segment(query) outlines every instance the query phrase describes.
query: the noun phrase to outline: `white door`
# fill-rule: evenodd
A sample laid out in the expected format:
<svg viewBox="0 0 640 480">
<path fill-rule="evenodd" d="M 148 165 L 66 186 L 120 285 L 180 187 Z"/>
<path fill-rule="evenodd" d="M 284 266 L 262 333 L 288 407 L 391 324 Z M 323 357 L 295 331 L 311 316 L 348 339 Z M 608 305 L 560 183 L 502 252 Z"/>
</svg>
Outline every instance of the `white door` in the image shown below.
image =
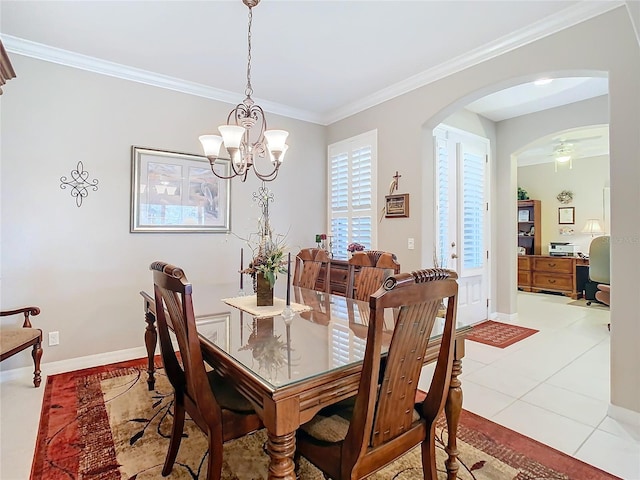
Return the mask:
<svg viewBox="0 0 640 480">
<path fill-rule="evenodd" d="M 434 132 L 434 141 L 436 153 L 436 190 L 437 194 L 436 241 L 436 260 L 439 266 L 456 271 L 459 277 L 458 310 L 458 319 L 461 324 L 472 324 L 487 319 L 488 313 L 488 200 L 488 140 L 462 131 L 440 126 Z"/>
</svg>

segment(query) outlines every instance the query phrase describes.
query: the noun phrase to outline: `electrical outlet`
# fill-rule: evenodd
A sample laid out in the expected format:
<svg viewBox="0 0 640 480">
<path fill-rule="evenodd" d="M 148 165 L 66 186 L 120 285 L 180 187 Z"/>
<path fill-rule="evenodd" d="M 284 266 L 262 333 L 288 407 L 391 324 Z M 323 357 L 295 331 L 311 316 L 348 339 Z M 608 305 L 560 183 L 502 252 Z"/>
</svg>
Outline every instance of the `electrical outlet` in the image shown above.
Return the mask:
<svg viewBox="0 0 640 480">
<path fill-rule="evenodd" d="M 413 250 L 415 247 L 415 245 L 414 238 L 408 238 L 408 248 L 409 250 Z"/>
<path fill-rule="evenodd" d="M 52 331 L 54 332 L 49 332 L 49 337 L 48 342 L 49 346 L 54 346 L 59 345 L 59 332 L 57 331 Z"/>
</svg>

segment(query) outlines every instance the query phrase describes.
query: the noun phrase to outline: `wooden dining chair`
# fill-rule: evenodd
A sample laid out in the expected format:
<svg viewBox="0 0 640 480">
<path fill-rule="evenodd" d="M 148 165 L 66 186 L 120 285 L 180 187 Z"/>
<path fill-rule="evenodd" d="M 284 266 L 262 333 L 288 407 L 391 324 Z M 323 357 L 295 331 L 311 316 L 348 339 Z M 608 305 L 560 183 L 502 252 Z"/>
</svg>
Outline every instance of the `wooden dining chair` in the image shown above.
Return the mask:
<svg viewBox="0 0 640 480">
<path fill-rule="evenodd" d="M 40 386 L 41 382 L 41 370 L 40 368 L 43 351 L 41 347 L 42 343 L 42 330 L 37 328 L 33 328 L 30 320 L 30 316 L 37 316 L 41 310 L 37 307 L 26 307 L 7 311 L 0 311 L 0 317 L 23 314 L 24 319 L 21 326 L 11 326 L 3 324 L 0 330 L 0 362 L 22 351 L 32 347 L 31 353 L 34 364 L 34 372 L 33 383 L 36 388 Z"/>
<path fill-rule="evenodd" d="M 395 255 L 391 253 L 387 252 L 371 250 L 355 252 L 348 262 L 347 286 L 346 294 L 347 298 L 352 298 L 363 301 L 368 301 L 371 294 L 377 291 L 385 279 L 395 273 L 399 273 L 400 266 Z"/>
<path fill-rule="evenodd" d="M 371 475 L 417 445 L 422 445 L 423 479 L 437 480 L 435 460 L 435 421 L 443 409 L 448 392 L 453 361 L 458 283 L 456 272 L 440 269 L 430 269 L 390 276 L 379 290 L 372 295 L 370 303 L 370 320 L 363 366 L 357 396 L 321 410 L 311 421 L 299 428 L 297 436 L 297 453 L 303 456 L 334 480 L 357 480 Z M 442 337 L 435 369 L 429 389 L 424 400 L 414 405 L 418 381 L 438 309 L 444 298 L 448 299 L 446 317 L 443 321 Z M 385 362 L 381 353 L 385 309 L 399 309 L 396 324 Z"/>
<path fill-rule="evenodd" d="M 325 266 L 324 277 L 324 283 L 323 290 L 327 293 L 330 289 L 329 283 L 330 279 L 330 259 L 327 251 L 323 249 L 315 248 L 302 249 L 296 256 L 296 259 L 293 282 L 294 286 L 310 289 L 315 289 L 322 267 Z"/>
<path fill-rule="evenodd" d="M 153 262 L 150 267 L 153 273 L 157 325 L 162 357 L 167 376 L 174 389 L 174 415 L 169 447 L 162 472 L 163 477 L 169 475 L 172 470 L 182 438 L 186 411 L 207 436 L 209 452 L 207 480 L 219 480 L 221 476 L 223 447 L 224 442 L 245 435 L 262 427 L 262 423 L 248 400 L 244 397 L 224 378 L 215 371 L 206 371 L 195 321 L 192 300 L 192 286 L 181 269 L 163 262 Z M 175 334 L 178 343 L 181 362 L 176 356 L 169 332 L 170 327 Z"/>
</svg>

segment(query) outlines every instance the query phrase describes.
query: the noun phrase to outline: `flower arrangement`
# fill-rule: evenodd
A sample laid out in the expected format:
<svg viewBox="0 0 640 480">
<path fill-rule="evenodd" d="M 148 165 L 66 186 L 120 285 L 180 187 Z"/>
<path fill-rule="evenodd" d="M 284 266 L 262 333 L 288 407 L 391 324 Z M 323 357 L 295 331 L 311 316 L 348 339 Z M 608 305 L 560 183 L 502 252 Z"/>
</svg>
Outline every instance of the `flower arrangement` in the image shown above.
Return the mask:
<svg viewBox="0 0 640 480">
<path fill-rule="evenodd" d="M 244 269 L 242 273 L 250 274 L 255 281 L 256 274 L 261 273 L 268 282 L 272 289 L 279 273 L 287 273 L 287 267 L 284 257 L 284 251 L 285 249 L 283 239 L 277 237 L 275 241 L 268 235 L 262 237 L 257 247 L 254 247 L 248 242 L 254 253 L 253 259 L 249 264 L 248 268 Z"/>
<path fill-rule="evenodd" d="M 356 242 L 353 242 L 348 245 L 347 250 L 352 253 L 358 251 L 363 251 L 365 248 L 365 246 L 361 244 Z"/>
</svg>

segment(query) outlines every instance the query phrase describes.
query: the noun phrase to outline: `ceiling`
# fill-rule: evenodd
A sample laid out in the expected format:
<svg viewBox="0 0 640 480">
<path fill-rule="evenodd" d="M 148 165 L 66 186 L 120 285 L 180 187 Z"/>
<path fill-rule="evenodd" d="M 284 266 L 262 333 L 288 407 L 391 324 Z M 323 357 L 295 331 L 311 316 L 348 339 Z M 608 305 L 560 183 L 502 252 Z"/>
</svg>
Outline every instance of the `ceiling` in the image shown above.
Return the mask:
<svg viewBox="0 0 640 480">
<path fill-rule="evenodd" d="M 461 1 L 263 0 L 253 11 L 251 76 L 255 100 L 267 111 L 326 125 L 369 107 L 624 4 L 615 0 L 486 1 L 482 0 Z M 237 104 L 243 97 L 246 78 L 247 42 L 247 7 L 239 0 L 186 1 L 46 1 L 0 0 L 1 38 L 8 51 Z M 565 79 L 540 88 L 528 83 L 484 98 L 470 104 L 469 109 L 497 121 L 608 93 L 605 79 Z"/>
</svg>

